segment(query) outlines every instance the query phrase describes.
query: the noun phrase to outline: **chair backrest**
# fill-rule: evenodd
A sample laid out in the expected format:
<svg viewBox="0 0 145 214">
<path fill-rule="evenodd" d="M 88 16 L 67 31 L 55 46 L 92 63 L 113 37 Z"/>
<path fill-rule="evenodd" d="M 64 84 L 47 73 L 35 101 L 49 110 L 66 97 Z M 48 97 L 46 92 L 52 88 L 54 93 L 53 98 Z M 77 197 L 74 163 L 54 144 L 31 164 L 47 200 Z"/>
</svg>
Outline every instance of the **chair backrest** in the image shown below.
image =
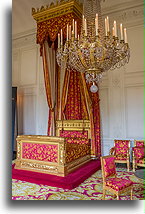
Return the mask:
<svg viewBox="0 0 145 214">
<path fill-rule="evenodd" d="M 130 140 L 114 140 L 115 154 L 117 156 L 124 156 L 122 155 L 126 156 L 128 151 L 130 148 Z"/>
<path fill-rule="evenodd" d="M 135 147 L 145 147 L 145 141 L 143 140 L 135 140 L 134 143 Z"/>
<path fill-rule="evenodd" d="M 144 152 L 145 148 L 143 147 L 134 147 L 133 149 L 134 155 L 136 159 L 141 159 L 145 157 L 145 150 Z"/>
<path fill-rule="evenodd" d="M 106 178 L 114 176 L 116 176 L 116 171 L 115 160 L 114 156 L 108 155 L 110 156 L 102 156 L 101 159 L 102 175 L 103 179 L 104 182 L 106 179 Z"/>
</svg>

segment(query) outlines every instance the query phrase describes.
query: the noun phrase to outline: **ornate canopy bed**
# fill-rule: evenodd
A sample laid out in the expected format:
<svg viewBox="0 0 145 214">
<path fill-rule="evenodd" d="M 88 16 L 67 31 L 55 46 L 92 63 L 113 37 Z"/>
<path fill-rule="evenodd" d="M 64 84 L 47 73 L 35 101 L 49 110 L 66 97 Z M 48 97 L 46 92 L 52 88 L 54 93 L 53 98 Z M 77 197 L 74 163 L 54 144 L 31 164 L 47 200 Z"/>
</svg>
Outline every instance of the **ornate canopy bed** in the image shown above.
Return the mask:
<svg viewBox="0 0 145 214">
<path fill-rule="evenodd" d="M 27 170 L 61 176 L 65 176 L 92 159 L 98 159 L 101 155 L 101 143 L 100 120 L 99 97 L 99 93 L 91 93 L 89 89 L 90 85 L 85 80 L 84 74 L 71 69 L 66 69 L 62 66 L 61 68 L 58 67 L 56 61 L 56 51 L 58 44 L 58 39 L 57 35 L 63 30 L 63 39 L 66 40 L 66 26 L 72 23 L 73 19 L 77 20 L 78 26 L 78 32 L 81 32 L 82 5 L 74 0 L 68 1 L 61 1 L 55 4 L 51 3 L 50 6 L 43 6 L 39 9 L 32 8 L 32 15 L 37 23 L 37 42 L 40 46 L 40 52 L 43 62 L 44 78 L 49 112 L 48 121 L 48 127 L 47 136 L 37 136 L 23 135 L 17 137 L 17 158 L 15 166 L 15 169 Z"/>
</svg>

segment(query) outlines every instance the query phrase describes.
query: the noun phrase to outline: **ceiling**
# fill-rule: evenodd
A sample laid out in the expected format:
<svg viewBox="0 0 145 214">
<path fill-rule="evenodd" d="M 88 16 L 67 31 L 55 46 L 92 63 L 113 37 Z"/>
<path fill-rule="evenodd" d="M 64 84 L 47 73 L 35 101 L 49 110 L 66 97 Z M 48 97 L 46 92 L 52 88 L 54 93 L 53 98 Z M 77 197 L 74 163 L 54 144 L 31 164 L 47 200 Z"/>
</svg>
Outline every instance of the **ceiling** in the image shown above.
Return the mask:
<svg viewBox="0 0 145 214">
<path fill-rule="evenodd" d="M 31 14 L 32 7 L 33 8 L 40 8 L 43 4 L 43 6 L 48 5 L 52 2 L 54 2 L 57 0 L 13 0 L 12 5 L 12 32 L 13 36 L 25 32 L 33 30 L 35 31 L 36 29 L 36 23 Z M 134 1 L 135 0 L 102 0 L 102 4 L 101 2 L 102 8 L 102 12 L 106 10 L 107 12 L 113 8 L 119 8 L 121 4 L 130 3 Z"/>
</svg>

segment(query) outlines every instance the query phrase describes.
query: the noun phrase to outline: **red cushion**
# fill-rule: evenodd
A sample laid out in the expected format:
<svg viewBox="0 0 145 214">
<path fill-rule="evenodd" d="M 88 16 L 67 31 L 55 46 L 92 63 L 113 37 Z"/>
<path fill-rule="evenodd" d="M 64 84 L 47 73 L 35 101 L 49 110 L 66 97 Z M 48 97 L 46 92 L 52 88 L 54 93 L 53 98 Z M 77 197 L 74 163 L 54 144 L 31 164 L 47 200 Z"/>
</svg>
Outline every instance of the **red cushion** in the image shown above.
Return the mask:
<svg viewBox="0 0 145 214">
<path fill-rule="evenodd" d="M 123 161 L 127 160 L 127 156 L 125 157 L 121 156 L 117 156 L 116 155 L 115 160 L 125 160 Z"/>
<path fill-rule="evenodd" d="M 145 159 L 144 158 L 142 159 L 138 159 L 136 162 L 140 164 L 145 164 Z"/>
<path fill-rule="evenodd" d="M 107 186 L 117 191 L 123 190 L 124 189 L 132 185 L 134 183 L 130 180 L 119 178 L 111 178 L 106 181 L 106 186 Z"/>
</svg>

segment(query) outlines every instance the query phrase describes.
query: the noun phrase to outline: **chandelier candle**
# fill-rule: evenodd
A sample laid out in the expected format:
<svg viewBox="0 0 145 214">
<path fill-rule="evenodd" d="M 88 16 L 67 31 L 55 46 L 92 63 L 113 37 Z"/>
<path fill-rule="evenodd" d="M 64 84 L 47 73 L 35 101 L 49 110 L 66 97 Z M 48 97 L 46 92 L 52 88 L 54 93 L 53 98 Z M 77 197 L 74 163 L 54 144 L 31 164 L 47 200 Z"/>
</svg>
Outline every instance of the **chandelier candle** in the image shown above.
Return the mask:
<svg viewBox="0 0 145 214">
<path fill-rule="evenodd" d="M 123 40 L 123 34 L 122 23 L 120 25 L 120 30 L 121 40 Z"/>
<path fill-rule="evenodd" d="M 69 39 L 69 27 L 67 23 L 67 42 Z"/>
<path fill-rule="evenodd" d="M 124 29 L 124 38 L 126 44 L 127 42 L 127 32 L 125 27 Z"/>
<path fill-rule="evenodd" d="M 115 37 L 114 26 L 112 29 L 112 36 Z"/>
<path fill-rule="evenodd" d="M 83 24 L 83 30 L 85 30 L 85 19 L 83 14 L 82 26 Z"/>
<path fill-rule="evenodd" d="M 75 39 L 77 39 L 77 21 L 75 21 Z"/>
<path fill-rule="evenodd" d="M 98 14 L 96 14 L 95 23 L 96 35 L 97 37 L 98 35 Z"/>
<path fill-rule="evenodd" d="M 107 32 L 109 32 L 109 17 L 107 16 L 106 20 L 107 18 Z"/>
<path fill-rule="evenodd" d="M 71 40 L 71 25 L 69 25 L 69 40 Z"/>
<path fill-rule="evenodd" d="M 130 55 L 130 51 L 129 46 L 127 42 L 127 32 L 126 28 L 123 29 L 122 23 L 119 25 L 120 29 L 120 39 L 117 35 L 117 24 L 114 20 L 113 24 L 112 32 L 110 32 L 109 21 L 108 15 L 105 19 L 105 28 L 104 30 L 103 21 L 101 15 L 101 11 L 100 0 L 91 0 L 92 4 L 87 4 L 90 0 L 84 0 L 84 13 L 82 16 L 82 23 L 81 34 L 77 36 L 77 21 L 73 19 L 72 26 L 66 26 L 67 34 L 66 42 L 67 43 L 63 44 L 63 35 L 62 28 L 60 34 L 58 34 L 58 40 L 57 61 L 58 65 L 63 67 L 63 69 L 71 69 L 85 74 L 86 82 L 92 83 L 91 92 L 95 93 L 98 89 L 95 84 L 99 82 L 105 72 L 119 68 L 123 66 L 129 62 Z"/>
<path fill-rule="evenodd" d="M 85 30 L 85 35 L 87 38 L 87 23 L 85 18 L 85 24 L 84 22 Z"/>
<path fill-rule="evenodd" d="M 116 21 L 114 21 L 114 32 L 116 38 L 117 36 L 117 30 L 116 25 Z"/>
<path fill-rule="evenodd" d="M 72 30 L 74 33 L 75 29 L 75 23 L 73 18 L 73 30 Z"/>
<path fill-rule="evenodd" d="M 58 32 L 58 50 L 60 47 L 60 34 Z"/>
<path fill-rule="evenodd" d="M 78 40 L 79 42 L 79 38 L 80 38 L 78 34 Z"/>
<path fill-rule="evenodd" d="M 63 46 L 63 33 L 61 28 L 61 46 Z"/>
<path fill-rule="evenodd" d="M 107 19 L 105 17 L 105 34 L 107 37 Z"/>
</svg>

